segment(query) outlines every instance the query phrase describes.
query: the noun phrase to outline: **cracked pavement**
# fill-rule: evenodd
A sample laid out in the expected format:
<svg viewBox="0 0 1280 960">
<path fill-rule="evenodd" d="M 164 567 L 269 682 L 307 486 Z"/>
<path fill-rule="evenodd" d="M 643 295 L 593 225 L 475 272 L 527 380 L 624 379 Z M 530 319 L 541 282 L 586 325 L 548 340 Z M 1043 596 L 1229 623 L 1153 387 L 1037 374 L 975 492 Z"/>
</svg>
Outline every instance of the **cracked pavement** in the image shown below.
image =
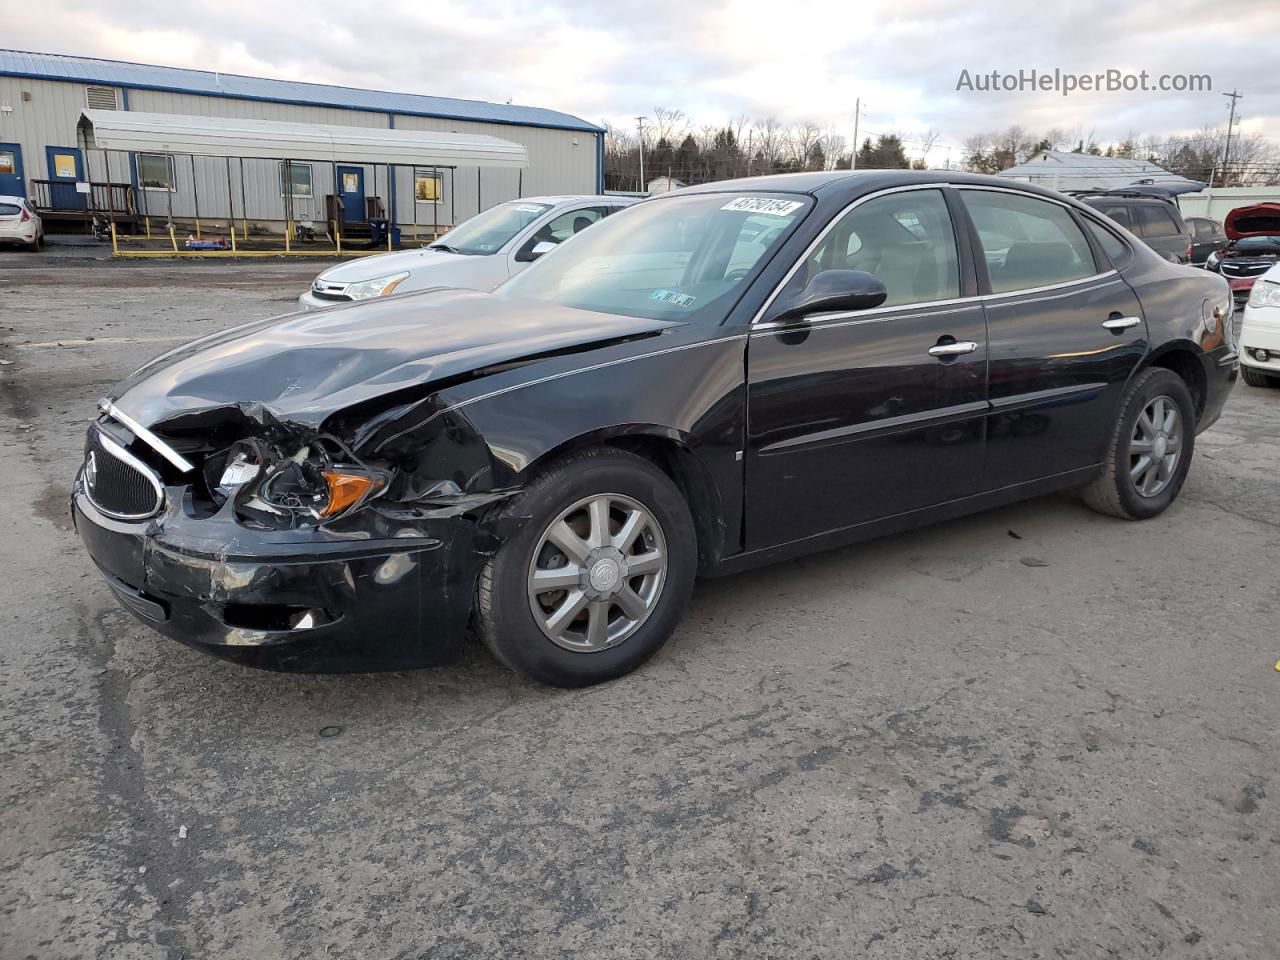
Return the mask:
<svg viewBox="0 0 1280 960">
<path fill-rule="evenodd" d="M 1280 886 L 1280 672 L 1280 483 L 1280 392 L 1238 386 L 1219 425 L 1201 436 L 1187 488 L 1165 517 L 1134 525 L 1100 517 L 1065 497 L 1052 497 L 700 585 L 676 638 L 638 674 L 588 691 L 555 691 L 520 682 L 473 645 L 457 664 L 419 672 L 337 677 L 264 674 L 212 660 L 152 633 L 118 609 L 72 532 L 65 504 L 94 402 L 106 386 L 175 342 L 288 308 L 319 264 L 118 264 L 0 254 L 0 359 L 0 504 L 0 958 L 447 958 L 580 956 L 621 958 L 1274 957 L 1280 933 L 1274 898 Z"/>
</svg>

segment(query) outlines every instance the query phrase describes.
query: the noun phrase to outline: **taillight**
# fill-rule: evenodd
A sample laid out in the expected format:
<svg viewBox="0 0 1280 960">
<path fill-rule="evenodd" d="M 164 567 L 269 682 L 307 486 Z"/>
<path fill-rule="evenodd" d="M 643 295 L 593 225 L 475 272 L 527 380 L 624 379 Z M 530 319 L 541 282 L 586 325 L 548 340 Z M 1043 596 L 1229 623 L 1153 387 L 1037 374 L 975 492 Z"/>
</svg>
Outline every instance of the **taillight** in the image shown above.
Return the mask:
<svg viewBox="0 0 1280 960">
<path fill-rule="evenodd" d="M 1186 250 L 1186 257 L 1189 262 L 1192 259 L 1193 247 L 1191 243 L 1188 243 Z"/>
<path fill-rule="evenodd" d="M 24 208 L 21 212 L 20 222 L 26 222 L 30 220 L 30 215 L 28 211 Z"/>
</svg>

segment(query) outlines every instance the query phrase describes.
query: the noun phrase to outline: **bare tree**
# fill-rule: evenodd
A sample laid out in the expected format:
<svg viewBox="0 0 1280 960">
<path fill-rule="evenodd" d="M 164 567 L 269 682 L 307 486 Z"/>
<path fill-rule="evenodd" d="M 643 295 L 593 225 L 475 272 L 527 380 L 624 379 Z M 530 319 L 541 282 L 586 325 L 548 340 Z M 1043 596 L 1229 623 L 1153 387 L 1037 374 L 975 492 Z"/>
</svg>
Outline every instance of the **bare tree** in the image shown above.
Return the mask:
<svg viewBox="0 0 1280 960">
<path fill-rule="evenodd" d="M 664 139 L 669 142 L 675 142 L 682 139 L 688 128 L 688 119 L 682 110 L 654 107 L 653 117 L 651 125 L 655 142 Z"/>
<path fill-rule="evenodd" d="M 788 161 L 797 169 L 807 169 L 815 146 L 821 138 L 820 128 L 812 122 L 804 122 L 793 127 L 788 131 L 787 142 Z"/>
<path fill-rule="evenodd" d="M 753 149 L 760 162 L 758 173 L 771 172 L 777 168 L 781 162 L 785 151 L 784 135 L 781 123 L 774 117 L 770 116 L 754 123 L 752 129 Z"/>
</svg>

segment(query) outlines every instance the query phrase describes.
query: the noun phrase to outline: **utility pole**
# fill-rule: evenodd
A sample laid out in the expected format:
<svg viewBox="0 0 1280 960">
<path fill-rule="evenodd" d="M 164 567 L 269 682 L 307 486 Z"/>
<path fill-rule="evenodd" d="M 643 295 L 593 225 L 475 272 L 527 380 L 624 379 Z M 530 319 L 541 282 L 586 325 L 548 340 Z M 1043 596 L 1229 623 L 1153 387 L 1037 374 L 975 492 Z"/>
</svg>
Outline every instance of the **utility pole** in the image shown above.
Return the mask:
<svg viewBox="0 0 1280 960">
<path fill-rule="evenodd" d="M 858 135 L 859 131 L 860 105 L 860 98 L 855 98 L 855 111 L 854 118 L 853 145 L 851 153 L 851 165 L 850 169 L 856 169 L 857 157 L 857 153 L 859 144 Z"/>
<path fill-rule="evenodd" d="M 644 171 L 644 121 L 648 118 L 644 116 L 639 116 L 635 118 L 638 124 L 639 134 L 639 192 L 646 193 L 646 185 Z"/>
<path fill-rule="evenodd" d="M 1243 96 L 1234 89 L 1229 93 L 1222 94 L 1231 100 L 1222 167 L 1223 177 L 1223 186 L 1226 186 L 1226 179 L 1228 175 L 1228 168 L 1232 131 L 1235 121 L 1236 101 Z"/>
</svg>

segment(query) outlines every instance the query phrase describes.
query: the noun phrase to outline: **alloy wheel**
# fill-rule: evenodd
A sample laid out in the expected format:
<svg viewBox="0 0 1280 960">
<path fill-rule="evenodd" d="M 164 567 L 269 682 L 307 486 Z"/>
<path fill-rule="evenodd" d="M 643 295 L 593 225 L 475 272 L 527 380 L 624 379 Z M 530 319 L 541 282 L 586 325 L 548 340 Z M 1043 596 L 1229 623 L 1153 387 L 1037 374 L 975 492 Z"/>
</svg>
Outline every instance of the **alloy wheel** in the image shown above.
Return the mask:
<svg viewBox="0 0 1280 960">
<path fill-rule="evenodd" d="M 1170 397 L 1161 395 L 1151 400 L 1145 405 L 1134 426 L 1129 445 L 1129 461 L 1130 477 L 1137 493 L 1146 498 L 1152 498 L 1162 493 L 1174 477 L 1182 454 L 1183 438 L 1182 417 L 1178 406 Z"/>
<path fill-rule="evenodd" d="M 660 525 L 652 512 L 631 497 L 608 493 L 586 497 L 567 508 L 546 527 L 535 549 L 528 574 L 528 597 L 533 617 L 546 637 L 562 648 L 576 652 L 592 653 L 615 647 L 636 632 L 657 605 L 667 573 L 668 560 L 666 542 Z"/>
</svg>

